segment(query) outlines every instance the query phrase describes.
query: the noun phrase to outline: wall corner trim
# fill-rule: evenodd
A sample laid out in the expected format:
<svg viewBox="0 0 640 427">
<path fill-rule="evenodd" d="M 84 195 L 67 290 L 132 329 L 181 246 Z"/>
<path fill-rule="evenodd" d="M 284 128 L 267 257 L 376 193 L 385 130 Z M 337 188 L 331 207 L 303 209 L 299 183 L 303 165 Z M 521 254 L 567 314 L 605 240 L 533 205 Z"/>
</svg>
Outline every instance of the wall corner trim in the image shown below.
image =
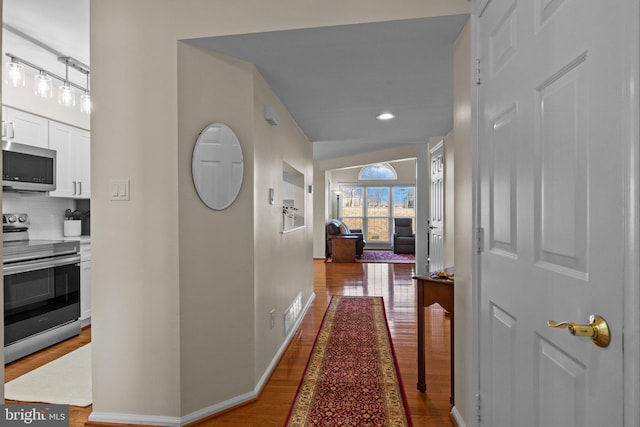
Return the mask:
<svg viewBox="0 0 640 427">
<path fill-rule="evenodd" d="M 450 413 L 458 427 L 466 427 L 466 425 L 464 422 L 460 413 L 455 406 L 451 409 L 451 413 Z"/>
</svg>

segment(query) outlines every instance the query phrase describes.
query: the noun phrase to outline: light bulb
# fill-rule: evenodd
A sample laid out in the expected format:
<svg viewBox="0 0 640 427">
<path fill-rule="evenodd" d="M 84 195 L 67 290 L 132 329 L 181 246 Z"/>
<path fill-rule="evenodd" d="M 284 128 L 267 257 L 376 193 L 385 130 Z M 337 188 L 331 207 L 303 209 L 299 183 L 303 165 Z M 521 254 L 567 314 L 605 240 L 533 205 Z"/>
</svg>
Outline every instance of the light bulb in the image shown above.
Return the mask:
<svg viewBox="0 0 640 427">
<path fill-rule="evenodd" d="M 92 104 L 91 106 L 91 98 L 89 93 L 85 92 L 81 97 L 80 104 L 80 112 L 87 114 L 91 113 Z"/>
<path fill-rule="evenodd" d="M 47 98 L 52 96 L 52 81 L 51 77 L 47 75 L 45 71 L 41 71 L 40 74 L 34 75 L 35 90 L 35 94 L 43 98 Z"/>
<path fill-rule="evenodd" d="M 75 106 L 75 92 L 73 88 L 66 82 L 61 86 L 59 87 L 58 98 L 58 103 L 67 107 L 71 107 Z"/>
<path fill-rule="evenodd" d="M 23 86 L 25 85 L 25 72 L 24 65 L 18 62 L 12 60 L 6 64 L 8 69 L 6 83 L 10 84 L 14 87 Z"/>
<path fill-rule="evenodd" d="M 376 116 L 377 119 L 381 121 L 386 121 L 394 119 L 396 117 L 395 114 L 394 114 L 390 112 L 384 112 Z"/>
</svg>

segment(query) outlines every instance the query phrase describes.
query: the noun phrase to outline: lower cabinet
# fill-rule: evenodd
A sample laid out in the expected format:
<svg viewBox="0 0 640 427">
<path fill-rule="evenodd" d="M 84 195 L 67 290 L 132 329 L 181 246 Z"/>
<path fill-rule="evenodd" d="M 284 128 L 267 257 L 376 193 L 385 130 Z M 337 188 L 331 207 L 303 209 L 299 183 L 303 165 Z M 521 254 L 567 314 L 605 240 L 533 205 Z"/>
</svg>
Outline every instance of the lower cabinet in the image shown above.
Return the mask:
<svg viewBox="0 0 640 427">
<path fill-rule="evenodd" d="M 80 281 L 81 285 L 80 292 L 80 319 L 83 327 L 91 323 L 91 247 L 89 242 L 82 242 L 80 250 L 81 259 L 80 268 Z"/>
</svg>

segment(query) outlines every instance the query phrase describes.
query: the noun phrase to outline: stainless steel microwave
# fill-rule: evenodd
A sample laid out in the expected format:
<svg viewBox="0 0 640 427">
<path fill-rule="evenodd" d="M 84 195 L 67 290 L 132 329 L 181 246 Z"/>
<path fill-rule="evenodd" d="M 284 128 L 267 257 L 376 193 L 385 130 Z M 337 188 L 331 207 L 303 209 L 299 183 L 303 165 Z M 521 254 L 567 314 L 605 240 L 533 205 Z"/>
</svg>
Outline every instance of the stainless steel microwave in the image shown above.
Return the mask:
<svg viewBox="0 0 640 427">
<path fill-rule="evenodd" d="M 2 161 L 3 165 L 2 174 L 2 182 L 3 190 L 24 191 L 42 191 L 40 192 L 52 191 L 56 189 L 56 151 L 44 148 L 7 141 L 2 141 L 2 148 L 3 153 Z"/>
</svg>

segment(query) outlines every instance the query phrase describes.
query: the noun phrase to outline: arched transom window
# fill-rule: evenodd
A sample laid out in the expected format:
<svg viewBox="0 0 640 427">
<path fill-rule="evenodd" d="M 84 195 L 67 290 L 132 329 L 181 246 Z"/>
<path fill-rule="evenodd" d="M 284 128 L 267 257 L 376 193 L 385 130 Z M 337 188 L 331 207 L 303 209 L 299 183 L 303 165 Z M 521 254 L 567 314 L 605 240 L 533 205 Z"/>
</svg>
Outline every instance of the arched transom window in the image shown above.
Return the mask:
<svg viewBox="0 0 640 427">
<path fill-rule="evenodd" d="M 397 174 L 394 168 L 390 164 L 385 162 L 386 163 L 378 163 L 365 166 L 360 170 L 358 178 L 360 180 L 397 180 Z"/>
</svg>

